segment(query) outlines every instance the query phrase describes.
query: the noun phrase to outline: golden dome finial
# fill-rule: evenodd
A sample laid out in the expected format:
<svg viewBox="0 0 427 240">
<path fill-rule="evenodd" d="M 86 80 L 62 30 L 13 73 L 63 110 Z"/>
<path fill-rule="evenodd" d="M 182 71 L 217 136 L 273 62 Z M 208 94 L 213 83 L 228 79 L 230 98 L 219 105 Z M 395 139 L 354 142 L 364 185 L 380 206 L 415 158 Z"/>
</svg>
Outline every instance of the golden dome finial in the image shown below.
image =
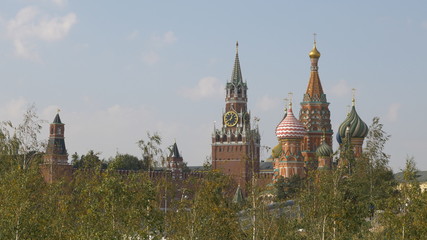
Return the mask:
<svg viewBox="0 0 427 240">
<path fill-rule="evenodd" d="M 319 51 L 317 50 L 316 45 L 317 41 L 316 43 L 316 38 L 317 34 L 315 33 L 313 34 L 314 40 L 314 44 L 313 48 L 310 52 L 309 55 L 310 58 L 320 58 L 321 55 Z"/>
</svg>

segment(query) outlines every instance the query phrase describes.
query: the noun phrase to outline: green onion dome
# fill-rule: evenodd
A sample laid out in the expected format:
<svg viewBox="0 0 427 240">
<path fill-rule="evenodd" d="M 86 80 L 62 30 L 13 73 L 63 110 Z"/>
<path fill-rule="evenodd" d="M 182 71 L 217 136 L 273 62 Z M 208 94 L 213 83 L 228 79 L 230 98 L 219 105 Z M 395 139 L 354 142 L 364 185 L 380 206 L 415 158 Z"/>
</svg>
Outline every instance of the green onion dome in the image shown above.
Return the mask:
<svg viewBox="0 0 427 240">
<path fill-rule="evenodd" d="M 320 157 L 328 157 L 332 156 L 333 152 L 333 151 L 332 147 L 328 145 L 324 140 L 321 145 L 317 148 L 316 153 L 317 156 Z"/>
<path fill-rule="evenodd" d="M 280 143 L 279 144 L 275 146 L 272 150 L 272 156 L 275 160 L 275 158 L 279 158 L 281 156 L 282 152 L 282 147 Z"/>
<path fill-rule="evenodd" d="M 337 136 L 337 140 L 341 140 L 345 138 L 346 136 L 346 132 L 347 126 L 349 129 L 349 133 L 348 133 L 351 138 L 364 138 L 367 136 L 369 128 L 368 127 L 364 121 L 359 117 L 355 109 L 355 107 L 353 104 L 351 111 L 347 116 L 347 117 L 344 121 L 340 126 L 338 130 Z"/>
</svg>

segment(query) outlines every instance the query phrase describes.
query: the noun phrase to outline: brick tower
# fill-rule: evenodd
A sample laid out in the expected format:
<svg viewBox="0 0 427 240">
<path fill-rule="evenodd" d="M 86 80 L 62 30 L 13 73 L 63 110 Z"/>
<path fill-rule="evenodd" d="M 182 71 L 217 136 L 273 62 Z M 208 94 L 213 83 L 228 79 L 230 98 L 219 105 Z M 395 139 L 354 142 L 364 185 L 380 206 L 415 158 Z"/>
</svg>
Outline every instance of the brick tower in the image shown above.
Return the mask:
<svg viewBox="0 0 427 240">
<path fill-rule="evenodd" d="M 72 174 L 72 166 L 68 162 L 68 156 L 67 151 L 65 146 L 64 135 L 64 125 L 61 121 L 60 117 L 58 112 L 53 121 L 50 125 L 50 133 L 47 148 L 44 157 L 44 163 L 39 166 L 41 170 L 45 181 L 50 182 L 63 178 L 70 178 Z"/>
<path fill-rule="evenodd" d="M 332 139 L 333 131 L 331 125 L 329 105 L 322 87 L 318 72 L 318 61 L 320 57 L 320 53 L 316 47 L 316 41 L 314 41 L 314 46 L 309 55 L 311 63 L 311 69 L 309 83 L 305 94 L 301 103 L 300 117 L 299 118 L 307 130 L 307 135 L 304 137 L 302 149 L 305 163 L 307 168 L 317 168 L 318 164 L 316 153 L 317 148 L 321 145 L 322 141 L 323 132 L 325 132 L 325 142 L 330 146 L 332 146 Z"/>
<path fill-rule="evenodd" d="M 258 174 L 259 170 L 260 148 L 260 137 L 258 128 L 251 129 L 250 120 L 250 113 L 247 109 L 247 83 L 243 81 L 240 65 L 238 51 L 238 43 L 236 43 L 236 53 L 234 66 L 231 80 L 227 82 L 226 87 L 225 110 L 222 117 L 222 125 L 218 130 L 215 126 L 212 136 L 212 166 L 213 168 L 233 177 L 237 182 L 243 186 L 251 177 L 253 172 Z"/>
<path fill-rule="evenodd" d="M 167 159 L 168 166 L 167 167 L 168 171 L 171 171 L 172 175 L 172 179 L 182 179 L 183 175 L 183 166 L 184 164 L 183 159 L 178 150 L 178 148 L 176 142 L 175 142 L 172 148 L 172 150 L 170 155 Z"/>
</svg>

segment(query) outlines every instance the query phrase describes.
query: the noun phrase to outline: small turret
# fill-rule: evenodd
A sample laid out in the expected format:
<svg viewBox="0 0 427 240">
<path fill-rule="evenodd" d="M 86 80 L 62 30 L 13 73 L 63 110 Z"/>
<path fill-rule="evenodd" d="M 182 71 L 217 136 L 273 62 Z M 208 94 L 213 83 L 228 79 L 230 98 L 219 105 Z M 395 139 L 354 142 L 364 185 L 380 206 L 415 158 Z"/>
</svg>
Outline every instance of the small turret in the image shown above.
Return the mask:
<svg viewBox="0 0 427 240">
<path fill-rule="evenodd" d="M 317 158 L 318 156 L 318 169 L 331 169 L 332 165 L 332 159 L 333 151 L 332 147 L 328 145 L 325 139 L 325 132 L 324 132 L 321 145 L 317 148 L 316 153 Z"/>
<path fill-rule="evenodd" d="M 172 175 L 172 179 L 182 179 L 183 175 L 183 166 L 184 164 L 183 159 L 178 150 L 178 148 L 176 142 L 175 142 L 172 147 L 170 155 L 167 160 L 168 164 L 168 171 L 171 171 Z"/>
</svg>

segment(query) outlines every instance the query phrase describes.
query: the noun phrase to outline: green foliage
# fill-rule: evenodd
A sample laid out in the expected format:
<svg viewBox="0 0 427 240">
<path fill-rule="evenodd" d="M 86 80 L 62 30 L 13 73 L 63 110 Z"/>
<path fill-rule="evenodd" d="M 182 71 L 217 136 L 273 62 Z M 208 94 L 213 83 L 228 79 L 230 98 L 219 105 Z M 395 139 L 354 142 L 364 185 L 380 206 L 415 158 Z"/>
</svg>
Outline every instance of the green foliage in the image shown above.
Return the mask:
<svg viewBox="0 0 427 240">
<path fill-rule="evenodd" d="M 39 119 L 34 105 L 30 105 L 23 116 L 23 122 L 16 126 L 14 126 L 10 121 L 0 122 L 0 151 L 2 155 L 7 155 L 8 157 L 3 158 L 1 166 L 8 169 L 11 167 L 19 166 L 20 168 L 27 169 L 33 164 L 38 164 L 41 160 L 41 152 L 43 151 L 46 144 L 38 140 L 38 136 L 40 133 L 42 125 L 45 121 Z"/>
<path fill-rule="evenodd" d="M 388 206 L 385 210 L 381 223 L 385 237 L 392 239 L 397 237 L 400 239 L 426 239 L 427 235 L 427 223 L 425 219 L 427 219 L 427 193 L 421 193 L 419 182 L 417 180 L 417 169 L 413 158 L 408 158 L 406 161 L 406 165 L 403 171 L 403 181 L 400 185 L 400 189 L 394 197 L 389 199 Z"/>
<path fill-rule="evenodd" d="M 157 134 L 147 134 L 148 140 L 139 141 L 143 159 L 127 154 L 118 154 L 110 161 L 108 169 L 104 170 L 106 164 L 93 149 L 81 157 L 76 153 L 71 156 L 73 164 L 77 169 L 71 181 L 46 184 L 41 177 L 37 164 L 42 159 L 38 146 L 42 146 L 32 133 L 39 129 L 33 120 L 23 121 L 28 128 L 17 135 L 11 124 L 3 124 L 0 129 L 0 239 L 122 239 L 127 238 L 142 239 L 166 237 L 170 239 L 427 239 L 427 193 L 421 193 L 414 159 L 408 158 L 404 173 L 404 181 L 398 188 L 388 165 L 389 156 L 382 151 L 389 137 L 383 130 L 378 118 L 374 118 L 367 138 L 363 156 L 355 159 L 349 142 L 342 146 L 340 157 L 344 162 L 336 170 L 310 171 L 305 179 L 295 177 L 288 179 L 281 178 L 269 188 L 257 186 L 255 178 L 245 186 L 246 202 L 238 207 L 231 202 L 236 189 L 231 179 L 215 171 L 206 172 L 205 178 L 189 179 L 183 181 L 160 178 L 153 181 L 142 171 L 123 176 L 114 170 L 123 169 L 135 170 L 144 169 L 151 170 L 165 159 L 160 147 L 161 139 Z M 269 197 L 275 191 L 277 199 Z M 294 200 L 291 205 L 286 199 Z M 166 206 L 168 211 L 162 211 Z M 35 115 L 28 114 L 34 119 Z"/>
<path fill-rule="evenodd" d="M 44 193 L 46 190 L 46 185 L 41 178 L 41 175 L 34 169 L 11 169 L 1 174 L 0 189 L 0 239 L 38 239 L 45 238 L 50 235 L 49 230 L 46 225 L 50 220 L 51 207 L 49 205 L 48 196 Z"/>
<path fill-rule="evenodd" d="M 137 142 L 139 148 L 141 149 L 142 153 L 142 159 L 144 167 L 144 169 L 152 170 L 155 167 L 160 166 L 158 165 L 165 166 L 166 162 L 166 158 L 163 154 L 163 150 L 161 148 L 162 139 L 160 135 L 157 133 L 152 134 L 149 132 L 147 132 L 147 138 L 146 140 L 142 139 Z"/>
<path fill-rule="evenodd" d="M 242 233 L 239 227 L 237 216 L 231 204 L 232 192 L 230 188 L 230 179 L 218 173 L 212 172 L 205 178 L 200 180 L 197 190 L 193 199 L 181 199 L 177 205 L 177 211 L 171 212 L 168 217 L 168 238 L 175 239 L 242 239 Z"/>
<path fill-rule="evenodd" d="M 117 154 L 114 158 L 110 160 L 108 164 L 108 168 L 114 170 L 135 170 L 133 171 L 142 170 L 143 168 L 143 162 L 136 157 L 132 155 L 126 154 Z"/>
<path fill-rule="evenodd" d="M 297 193 L 299 192 L 302 185 L 302 180 L 300 176 L 299 175 L 295 175 L 290 178 L 286 178 L 286 179 L 281 176 L 279 178 L 274 184 L 274 186 L 276 193 L 276 197 L 279 201 L 287 199 L 290 199 L 296 196 Z"/>
<path fill-rule="evenodd" d="M 87 154 L 83 155 L 79 158 L 76 152 L 74 155 L 73 153 L 72 158 L 72 164 L 74 168 L 83 169 L 105 169 L 107 166 L 107 164 L 99 158 L 100 153 L 98 152 L 94 152 L 93 150 L 89 150 Z"/>
</svg>

